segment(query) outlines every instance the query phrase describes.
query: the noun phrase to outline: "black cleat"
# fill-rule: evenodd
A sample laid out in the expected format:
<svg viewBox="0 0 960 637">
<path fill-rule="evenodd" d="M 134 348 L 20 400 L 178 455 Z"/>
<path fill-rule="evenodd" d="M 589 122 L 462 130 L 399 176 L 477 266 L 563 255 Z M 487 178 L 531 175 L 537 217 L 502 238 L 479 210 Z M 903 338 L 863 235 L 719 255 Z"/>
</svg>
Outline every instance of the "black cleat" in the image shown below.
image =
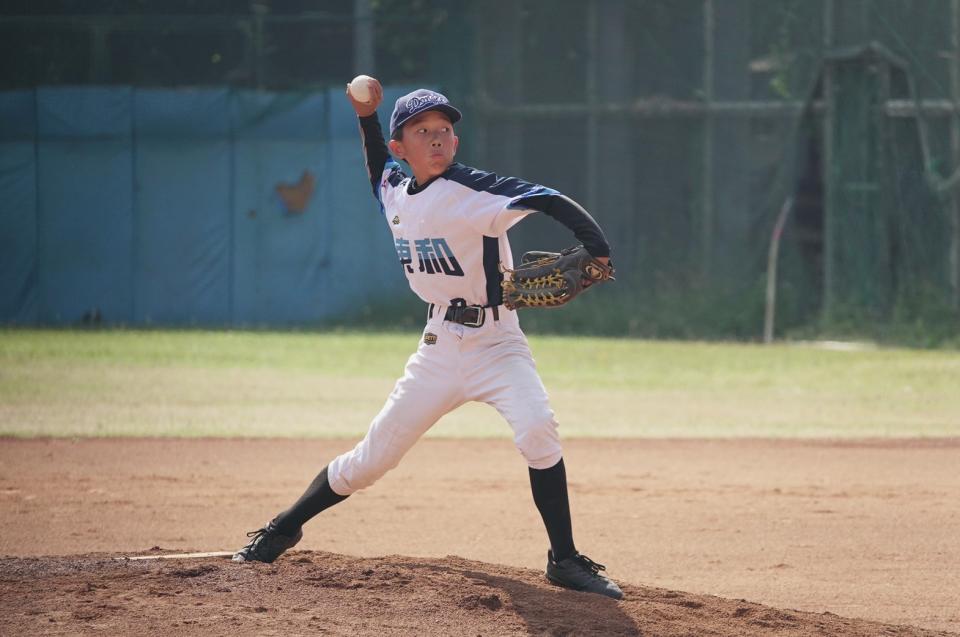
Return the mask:
<svg viewBox="0 0 960 637">
<path fill-rule="evenodd" d="M 557 585 L 577 591 L 594 593 L 604 595 L 618 600 L 623 598 L 623 594 L 619 586 L 600 572 L 605 570 L 605 566 L 594 562 L 584 555 L 577 553 L 570 557 L 559 561 L 554 560 L 552 551 L 548 551 L 548 561 L 546 569 L 546 576 L 549 581 Z"/>
<path fill-rule="evenodd" d="M 280 534 L 274 521 L 271 521 L 264 527 L 255 531 L 248 532 L 247 537 L 253 538 L 250 543 L 233 555 L 232 560 L 236 562 L 248 562 L 255 561 L 271 563 L 275 560 L 284 552 L 298 543 L 303 538 L 302 530 L 298 530 L 294 537 L 290 537 Z"/>
</svg>

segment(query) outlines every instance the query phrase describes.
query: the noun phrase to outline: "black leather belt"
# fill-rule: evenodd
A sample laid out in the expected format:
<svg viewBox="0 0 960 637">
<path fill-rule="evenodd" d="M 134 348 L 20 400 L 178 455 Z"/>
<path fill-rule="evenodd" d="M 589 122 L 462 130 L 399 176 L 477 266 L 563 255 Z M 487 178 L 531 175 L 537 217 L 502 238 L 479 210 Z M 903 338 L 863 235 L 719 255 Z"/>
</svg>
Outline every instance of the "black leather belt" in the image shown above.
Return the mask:
<svg viewBox="0 0 960 637">
<path fill-rule="evenodd" d="M 447 307 L 444 316 L 445 320 L 453 322 L 470 327 L 480 327 L 484 324 L 486 315 L 485 306 L 478 306 L 452 305 Z M 493 306 L 492 311 L 494 320 L 499 320 L 499 314 L 498 307 Z M 428 319 L 432 318 L 435 307 L 435 304 L 429 304 Z"/>
</svg>

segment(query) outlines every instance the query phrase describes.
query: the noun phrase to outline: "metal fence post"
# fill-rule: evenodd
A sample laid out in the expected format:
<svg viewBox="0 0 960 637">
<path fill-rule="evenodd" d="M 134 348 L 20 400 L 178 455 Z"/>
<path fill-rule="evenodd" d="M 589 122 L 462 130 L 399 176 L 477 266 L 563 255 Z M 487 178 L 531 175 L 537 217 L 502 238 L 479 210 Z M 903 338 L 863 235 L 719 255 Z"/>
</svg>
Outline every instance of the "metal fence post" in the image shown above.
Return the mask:
<svg viewBox="0 0 960 637">
<path fill-rule="evenodd" d="M 714 0 L 704 0 L 703 8 L 704 50 L 703 73 L 703 92 L 706 109 L 703 115 L 703 138 L 701 164 L 702 168 L 702 196 L 700 237 L 701 251 L 701 272 L 704 279 L 708 278 L 712 269 L 712 253 L 714 226 L 714 118 L 712 111 L 712 105 L 714 97 L 714 73 L 715 25 Z"/>
<path fill-rule="evenodd" d="M 960 171 L 960 0 L 951 0 L 951 40 L 952 50 L 950 58 L 950 83 L 953 112 L 950 122 L 950 142 L 953 170 Z M 952 294 L 952 304 L 955 309 L 960 309 L 960 186 L 956 185 L 951 190 L 951 236 L 949 254 L 949 278 Z"/>
<path fill-rule="evenodd" d="M 107 42 L 109 27 L 102 24 L 95 24 L 90 31 L 91 43 L 91 56 L 90 81 L 94 84 L 106 84 L 110 82 L 111 78 L 111 68 L 110 57 Z"/>
<path fill-rule="evenodd" d="M 823 122 L 823 249 L 822 253 L 823 265 L 823 294 L 822 317 L 829 318 L 834 308 L 834 270 L 833 255 L 835 238 L 834 233 L 834 207 L 833 203 L 834 191 L 834 118 L 835 110 L 833 84 L 833 64 L 828 60 L 824 63 L 822 76 L 824 109 Z M 834 0 L 823 0 L 823 38 L 822 43 L 824 58 L 834 43 Z"/>
<path fill-rule="evenodd" d="M 354 0 L 354 34 L 353 43 L 354 63 L 353 67 L 355 75 L 364 74 L 373 75 L 375 66 L 374 29 L 374 16 L 370 0 Z"/>
<path fill-rule="evenodd" d="M 264 24 L 264 19 L 270 9 L 265 5 L 254 1 L 251 5 L 251 10 L 253 14 L 253 38 L 254 69 L 255 85 L 258 90 L 263 90 L 265 73 L 264 66 L 265 45 Z"/>
<path fill-rule="evenodd" d="M 598 102 L 597 67 L 599 63 L 599 31 L 598 2 L 594 0 L 587 5 L 587 44 L 586 87 L 587 115 L 585 131 L 586 139 L 586 178 L 587 206 L 588 210 L 596 211 L 598 201 L 599 139 L 597 110 Z"/>
</svg>

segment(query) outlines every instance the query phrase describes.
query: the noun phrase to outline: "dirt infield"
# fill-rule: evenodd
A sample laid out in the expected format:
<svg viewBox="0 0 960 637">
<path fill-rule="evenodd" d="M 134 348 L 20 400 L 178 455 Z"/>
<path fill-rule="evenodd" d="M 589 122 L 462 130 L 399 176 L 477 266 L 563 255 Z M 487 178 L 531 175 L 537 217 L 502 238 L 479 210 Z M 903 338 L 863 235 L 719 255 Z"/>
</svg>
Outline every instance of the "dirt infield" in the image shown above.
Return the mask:
<svg viewBox="0 0 960 637">
<path fill-rule="evenodd" d="M 146 625 L 150 634 L 258 634 L 311 632 L 341 634 L 705 634 L 926 634 L 859 621 L 864 620 L 960 632 L 960 440 L 885 442 L 575 440 L 565 443 L 578 548 L 608 566 L 609 574 L 624 585 L 629 600 L 621 603 L 557 590 L 541 581 L 546 541 L 529 493 L 525 466 L 509 441 L 421 441 L 394 473 L 308 524 L 299 550 L 274 565 L 236 565 L 221 559 L 133 562 L 108 559 L 158 546 L 157 552 L 231 550 L 244 543 L 243 532 L 257 527 L 299 494 L 323 463 L 352 444 L 348 441 L 131 439 L 0 440 L 0 554 L 14 557 L 0 561 L 0 602 L 6 620 L 2 634 L 131 633 Z"/>
</svg>

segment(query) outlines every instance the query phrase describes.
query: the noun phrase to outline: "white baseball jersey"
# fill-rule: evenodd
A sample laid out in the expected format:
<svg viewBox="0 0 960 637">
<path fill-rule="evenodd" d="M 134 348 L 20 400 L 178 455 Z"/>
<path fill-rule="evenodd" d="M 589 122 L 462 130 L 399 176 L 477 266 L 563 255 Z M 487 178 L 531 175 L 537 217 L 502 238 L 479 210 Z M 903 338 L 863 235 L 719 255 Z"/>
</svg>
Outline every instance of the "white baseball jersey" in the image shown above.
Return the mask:
<svg viewBox="0 0 960 637">
<path fill-rule="evenodd" d="M 378 196 L 385 219 L 392 232 L 397 254 L 412 290 L 425 302 L 448 306 L 453 299 L 463 299 L 467 305 L 493 306 L 502 303 L 500 263 L 512 268 L 512 257 L 506 231 L 533 210 L 523 206 L 524 199 L 534 196 L 559 193 L 551 189 L 514 178 L 503 178 L 456 163 L 422 189 L 410 192 L 411 178 L 404 174 L 399 164 L 391 160 L 385 164 L 379 184 Z"/>
<path fill-rule="evenodd" d="M 416 187 L 388 153 L 376 116 L 360 119 L 368 176 L 393 239 L 398 258 L 412 290 L 424 301 L 436 306 L 424 329 L 418 350 L 409 358 L 402 377 L 357 447 L 335 458 L 327 468 L 331 489 L 344 496 L 370 485 L 399 462 L 403 455 L 440 417 L 468 401 L 480 401 L 495 407 L 514 430 L 514 442 L 531 468 L 544 470 L 557 464 L 562 456 L 556 420 L 515 312 L 501 307 L 502 299 L 500 263 L 513 266 L 506 231 L 533 210 L 543 210 L 572 229 L 575 235 L 599 254 L 610 254 L 602 232 L 590 216 L 573 202 L 553 190 L 515 178 L 504 178 L 455 163 L 437 178 Z M 445 309 L 454 304 L 484 306 L 485 321 L 477 328 L 445 319 Z"/>
</svg>

